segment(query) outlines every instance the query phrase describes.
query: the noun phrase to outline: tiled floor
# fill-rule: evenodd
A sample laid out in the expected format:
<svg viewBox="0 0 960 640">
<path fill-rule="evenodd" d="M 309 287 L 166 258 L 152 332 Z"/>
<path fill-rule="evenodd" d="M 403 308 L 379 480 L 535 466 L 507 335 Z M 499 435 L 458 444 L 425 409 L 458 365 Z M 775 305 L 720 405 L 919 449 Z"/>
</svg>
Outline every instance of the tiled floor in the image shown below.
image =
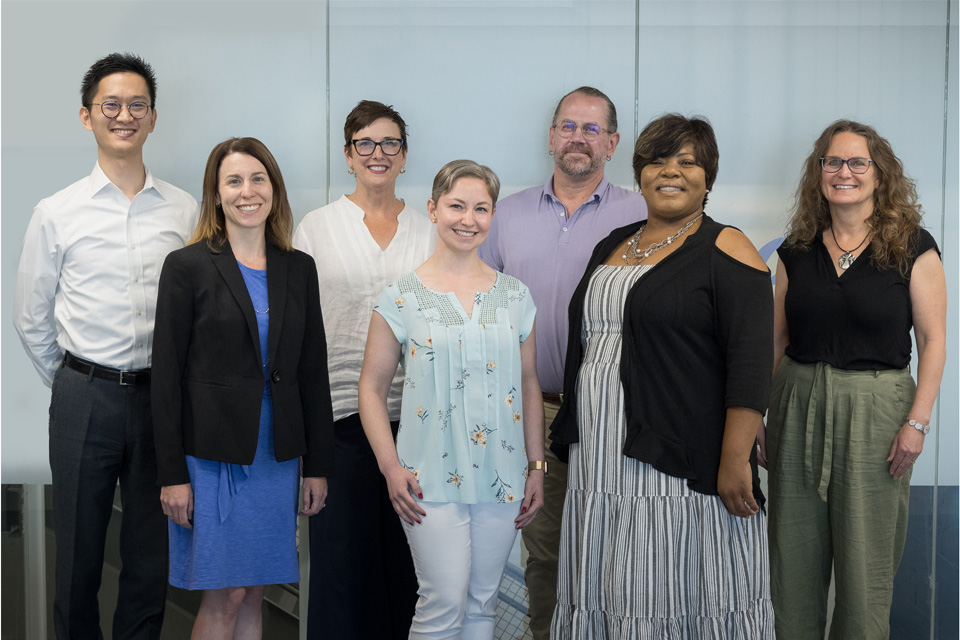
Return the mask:
<svg viewBox="0 0 960 640">
<path fill-rule="evenodd" d="M 497 620 L 495 635 L 495 640 L 530 640 L 531 636 L 526 629 L 525 622 L 528 610 L 526 589 L 523 580 L 522 570 L 516 565 L 508 562 L 500 586 L 500 599 L 497 609 Z"/>
</svg>

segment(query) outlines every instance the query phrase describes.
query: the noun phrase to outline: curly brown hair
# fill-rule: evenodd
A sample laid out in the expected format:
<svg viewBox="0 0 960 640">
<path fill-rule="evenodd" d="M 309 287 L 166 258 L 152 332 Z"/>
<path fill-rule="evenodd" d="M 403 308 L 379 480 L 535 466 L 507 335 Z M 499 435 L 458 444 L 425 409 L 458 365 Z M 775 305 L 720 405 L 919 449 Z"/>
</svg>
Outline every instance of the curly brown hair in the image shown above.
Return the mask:
<svg viewBox="0 0 960 640">
<path fill-rule="evenodd" d="M 879 269 L 897 268 L 904 275 L 908 273 L 912 259 L 911 241 L 921 222 L 922 214 L 914 181 L 905 175 L 901 161 L 896 157 L 888 140 L 879 135 L 874 128 L 854 121 L 842 119 L 834 122 L 826 128 L 814 144 L 813 150 L 805 161 L 802 177 L 795 194 L 792 217 L 788 223 L 785 245 L 796 248 L 809 249 L 814 239 L 831 225 L 829 205 L 822 191 L 821 183 L 822 177 L 821 158 L 825 155 L 835 135 L 847 132 L 863 137 L 866 141 L 874 169 L 877 173 L 877 187 L 875 191 L 873 212 L 867 222 L 873 231 L 871 261 Z"/>
</svg>

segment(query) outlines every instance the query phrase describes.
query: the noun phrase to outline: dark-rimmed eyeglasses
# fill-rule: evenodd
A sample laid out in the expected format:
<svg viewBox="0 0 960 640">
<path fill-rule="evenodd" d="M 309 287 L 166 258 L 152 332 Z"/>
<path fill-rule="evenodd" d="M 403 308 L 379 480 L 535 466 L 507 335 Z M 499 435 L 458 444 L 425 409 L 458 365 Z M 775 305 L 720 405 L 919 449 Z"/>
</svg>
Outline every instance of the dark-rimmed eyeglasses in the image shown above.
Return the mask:
<svg viewBox="0 0 960 640">
<path fill-rule="evenodd" d="M 129 103 L 122 103 L 115 101 L 107 101 L 102 103 L 92 103 L 92 105 L 100 106 L 102 114 L 109 119 L 113 119 L 119 116 L 123 108 L 126 107 L 130 115 L 136 119 L 141 119 L 146 116 L 150 108 L 150 104 L 143 101 L 136 101 Z"/>
<path fill-rule="evenodd" d="M 835 173 L 839 172 L 845 163 L 851 172 L 857 174 L 863 174 L 867 172 L 872 162 L 870 158 L 855 157 L 844 160 L 838 157 L 830 156 L 820 158 L 821 166 L 823 171 L 829 173 Z"/>
<path fill-rule="evenodd" d="M 364 137 L 364 139 L 352 139 L 351 141 L 357 154 L 361 156 L 369 156 L 373 154 L 377 146 L 380 147 L 384 155 L 391 156 L 395 156 L 401 151 L 403 144 L 402 140 L 393 138 L 386 138 L 379 142 Z"/>
<path fill-rule="evenodd" d="M 596 123 L 587 123 L 580 125 L 574 122 L 567 120 L 563 120 L 554 125 L 554 128 L 561 137 L 568 138 L 572 137 L 578 128 L 585 139 L 595 139 L 599 136 L 601 132 L 607 132 L 608 130 L 601 127 Z"/>
</svg>

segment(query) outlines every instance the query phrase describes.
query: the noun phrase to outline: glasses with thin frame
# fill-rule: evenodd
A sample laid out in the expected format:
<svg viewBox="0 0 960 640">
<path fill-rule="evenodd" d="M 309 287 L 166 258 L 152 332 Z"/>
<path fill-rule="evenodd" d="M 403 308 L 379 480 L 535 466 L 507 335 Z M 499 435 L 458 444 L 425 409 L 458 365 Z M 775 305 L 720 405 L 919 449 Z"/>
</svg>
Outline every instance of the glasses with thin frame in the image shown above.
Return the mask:
<svg viewBox="0 0 960 640">
<path fill-rule="evenodd" d="M 352 139 L 351 141 L 357 154 L 361 156 L 369 156 L 373 154 L 377 146 L 380 147 L 384 155 L 391 156 L 395 156 L 401 151 L 403 144 L 402 140 L 394 138 L 385 138 L 384 140 L 377 142 L 365 137 L 364 139 Z"/>
<path fill-rule="evenodd" d="M 107 101 L 102 103 L 92 103 L 92 105 L 100 106 L 104 116 L 110 119 L 114 119 L 120 115 L 122 109 L 126 107 L 130 115 L 136 119 L 141 119 L 146 116 L 150 108 L 150 103 L 143 101 L 136 101 L 129 103 L 122 103 L 115 101 Z"/>
<path fill-rule="evenodd" d="M 595 139 L 599 136 L 601 132 L 607 132 L 608 130 L 601 127 L 596 123 L 585 123 L 581 125 L 569 120 L 562 120 L 553 126 L 561 137 L 568 138 L 572 137 L 578 128 L 585 139 Z"/>
<path fill-rule="evenodd" d="M 856 157 L 850 158 L 846 160 L 834 156 L 820 157 L 822 170 L 827 173 L 835 173 L 839 172 L 845 163 L 851 172 L 857 174 L 863 174 L 867 172 L 872 162 L 870 158 Z"/>
</svg>

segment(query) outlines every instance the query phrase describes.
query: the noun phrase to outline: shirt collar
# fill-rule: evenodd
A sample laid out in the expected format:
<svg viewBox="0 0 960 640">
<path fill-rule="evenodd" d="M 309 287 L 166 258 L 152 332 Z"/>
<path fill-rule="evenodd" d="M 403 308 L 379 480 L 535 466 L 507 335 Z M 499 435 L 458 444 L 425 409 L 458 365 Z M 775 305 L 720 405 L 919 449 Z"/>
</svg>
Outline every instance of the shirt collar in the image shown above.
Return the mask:
<svg viewBox="0 0 960 640">
<path fill-rule="evenodd" d="M 596 201 L 601 202 L 605 196 L 609 189 L 610 183 L 606 176 L 604 175 L 592 195 L 587 201 L 588 202 Z M 553 185 L 554 177 L 552 174 L 543 186 L 543 194 L 549 196 L 555 201 L 559 201 L 554 192 Z"/>
<path fill-rule="evenodd" d="M 91 190 L 91 197 L 95 197 L 104 191 L 106 188 L 111 187 L 117 191 L 121 191 L 118 187 L 112 183 L 103 171 L 98 162 L 91 173 L 89 178 Z M 158 195 L 162 199 L 167 200 L 162 192 L 159 184 L 155 182 L 152 174 L 149 169 L 145 167 L 145 181 L 141 193 L 148 192 L 152 192 Z"/>
</svg>

